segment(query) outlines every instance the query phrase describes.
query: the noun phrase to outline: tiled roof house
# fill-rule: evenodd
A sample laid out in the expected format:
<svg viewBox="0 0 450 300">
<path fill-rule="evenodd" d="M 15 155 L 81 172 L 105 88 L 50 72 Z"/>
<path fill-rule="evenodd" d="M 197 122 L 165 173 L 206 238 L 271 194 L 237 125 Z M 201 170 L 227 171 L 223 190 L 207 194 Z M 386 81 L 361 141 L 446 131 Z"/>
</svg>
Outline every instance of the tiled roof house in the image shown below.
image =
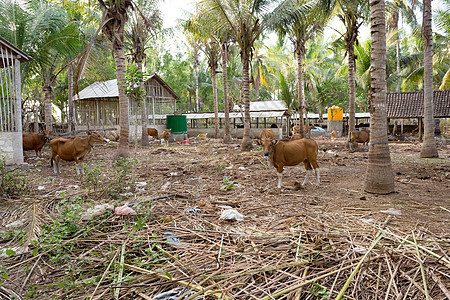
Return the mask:
<svg viewBox="0 0 450 300">
<path fill-rule="evenodd" d="M 424 113 L 424 94 L 422 90 L 421 92 L 411 92 L 391 93 L 387 93 L 386 105 L 387 117 L 390 118 L 416 118 L 423 117 Z M 450 90 L 436 90 L 433 92 L 434 112 L 434 118 L 450 118 Z"/>
</svg>

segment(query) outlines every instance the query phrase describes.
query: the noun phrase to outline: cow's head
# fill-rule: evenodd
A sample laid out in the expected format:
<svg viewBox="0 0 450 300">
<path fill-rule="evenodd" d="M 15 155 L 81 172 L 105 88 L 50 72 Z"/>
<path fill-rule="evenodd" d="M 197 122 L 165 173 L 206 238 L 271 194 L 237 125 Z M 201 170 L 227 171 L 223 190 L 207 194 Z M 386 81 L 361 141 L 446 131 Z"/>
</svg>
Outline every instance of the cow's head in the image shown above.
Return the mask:
<svg viewBox="0 0 450 300">
<path fill-rule="evenodd" d="M 268 157 L 269 155 L 273 153 L 273 146 L 275 146 L 277 142 L 276 140 L 267 137 L 262 139 L 263 150 L 264 152 L 264 157 Z"/>
<path fill-rule="evenodd" d="M 90 142 L 92 142 L 94 144 L 104 144 L 108 142 L 96 131 L 89 131 L 89 129 L 86 133 L 88 134 L 88 137 L 91 137 Z"/>
<path fill-rule="evenodd" d="M 43 131 L 44 136 L 46 141 L 49 141 L 50 139 L 50 131 L 48 130 L 44 130 L 46 131 Z"/>
</svg>

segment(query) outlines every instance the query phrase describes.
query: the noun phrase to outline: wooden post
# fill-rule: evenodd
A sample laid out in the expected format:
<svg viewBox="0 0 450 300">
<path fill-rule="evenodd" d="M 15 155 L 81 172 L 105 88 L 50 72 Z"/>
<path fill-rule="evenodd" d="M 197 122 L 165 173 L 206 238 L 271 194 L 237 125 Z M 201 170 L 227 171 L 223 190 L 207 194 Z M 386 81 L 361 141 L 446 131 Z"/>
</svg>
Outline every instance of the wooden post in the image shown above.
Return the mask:
<svg viewBox="0 0 450 300">
<path fill-rule="evenodd" d="M 423 122 L 422 117 L 419 117 L 418 123 L 419 127 L 418 131 L 419 133 L 419 140 L 422 141 L 423 135 L 422 124 Z"/>
<path fill-rule="evenodd" d="M 39 117 L 38 110 L 36 107 L 34 110 L 34 132 L 37 133 L 39 132 Z"/>
</svg>

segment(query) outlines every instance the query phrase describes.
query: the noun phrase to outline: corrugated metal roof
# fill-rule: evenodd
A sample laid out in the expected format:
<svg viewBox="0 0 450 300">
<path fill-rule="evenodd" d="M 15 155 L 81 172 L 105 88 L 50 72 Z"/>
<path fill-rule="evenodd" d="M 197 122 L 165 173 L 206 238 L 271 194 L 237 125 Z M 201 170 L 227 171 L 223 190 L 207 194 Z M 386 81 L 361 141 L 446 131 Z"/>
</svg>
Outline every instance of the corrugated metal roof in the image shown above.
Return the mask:
<svg viewBox="0 0 450 300">
<path fill-rule="evenodd" d="M 283 101 L 275 100 L 271 100 L 273 101 L 258 101 L 250 102 L 250 110 L 251 112 L 262 111 L 285 111 L 288 109 Z M 241 107 L 237 104 L 232 108 L 236 111 L 240 111 Z M 242 106 L 242 110 L 244 110 L 243 104 Z"/>
<path fill-rule="evenodd" d="M 386 105 L 387 117 L 392 118 L 412 118 L 423 117 L 424 113 L 424 95 L 423 90 L 419 92 L 387 93 Z M 434 113 L 434 117 L 441 118 L 445 118 L 450 117 L 450 90 L 435 90 L 433 93 Z"/>
<path fill-rule="evenodd" d="M 118 98 L 118 90 L 117 79 L 113 79 L 106 81 L 100 82 L 96 82 L 87 87 L 74 96 L 74 100 L 83 100 L 99 98 Z M 147 80 L 154 79 L 164 88 L 176 99 L 181 99 L 170 87 L 170 86 L 155 73 L 148 77 Z"/>
<path fill-rule="evenodd" d="M 83 100 L 97 98 L 118 98 L 118 90 L 117 79 L 113 79 L 106 81 L 100 82 L 96 82 L 87 87 L 74 96 L 74 100 Z"/>
<path fill-rule="evenodd" d="M 269 118 L 274 118 L 281 117 L 284 115 L 284 111 L 268 111 L 266 112 L 250 112 L 250 117 L 253 118 L 260 118 L 264 117 Z M 208 119 L 213 118 L 215 117 L 214 113 L 194 113 L 190 114 L 185 114 L 188 120 L 189 119 Z M 229 115 L 230 119 L 239 118 L 243 118 L 243 114 L 239 112 L 230 112 Z M 223 119 L 225 118 L 225 114 L 223 112 L 219 112 L 218 115 L 219 118 Z"/>
</svg>

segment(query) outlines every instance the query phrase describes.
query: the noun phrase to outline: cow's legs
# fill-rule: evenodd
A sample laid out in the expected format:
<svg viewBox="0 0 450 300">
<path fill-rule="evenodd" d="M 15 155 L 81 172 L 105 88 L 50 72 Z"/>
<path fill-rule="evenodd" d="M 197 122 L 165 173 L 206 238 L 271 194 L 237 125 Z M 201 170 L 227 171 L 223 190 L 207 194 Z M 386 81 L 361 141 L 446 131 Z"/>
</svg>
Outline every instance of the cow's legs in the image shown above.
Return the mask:
<svg viewBox="0 0 450 300">
<path fill-rule="evenodd" d="M 316 176 L 317 182 L 316 180 L 317 187 L 320 187 L 320 169 L 318 164 L 315 160 L 311 162 L 312 167 L 313 167 L 316 174 Z"/>
<path fill-rule="evenodd" d="M 59 155 L 56 155 L 54 159 L 55 164 L 54 165 L 54 170 L 55 174 L 61 173 L 59 164 L 60 160 L 60 159 Z"/>
<path fill-rule="evenodd" d="M 306 176 L 302 184 L 302 186 L 305 186 L 309 179 L 312 168 L 310 163 L 307 159 L 306 161 L 305 159 L 304 164 L 306 171 Z"/>
<path fill-rule="evenodd" d="M 79 162 L 76 156 L 75 159 L 75 164 L 77 172 L 77 175 L 80 175 L 79 164 Z"/>
<path fill-rule="evenodd" d="M 79 163 L 81 170 L 81 174 L 85 174 L 85 172 L 83 162 L 84 162 L 83 158 L 81 158 L 79 159 Z"/>
<path fill-rule="evenodd" d="M 282 173 L 277 172 L 278 178 L 278 188 L 281 189 L 282 189 Z"/>
</svg>

